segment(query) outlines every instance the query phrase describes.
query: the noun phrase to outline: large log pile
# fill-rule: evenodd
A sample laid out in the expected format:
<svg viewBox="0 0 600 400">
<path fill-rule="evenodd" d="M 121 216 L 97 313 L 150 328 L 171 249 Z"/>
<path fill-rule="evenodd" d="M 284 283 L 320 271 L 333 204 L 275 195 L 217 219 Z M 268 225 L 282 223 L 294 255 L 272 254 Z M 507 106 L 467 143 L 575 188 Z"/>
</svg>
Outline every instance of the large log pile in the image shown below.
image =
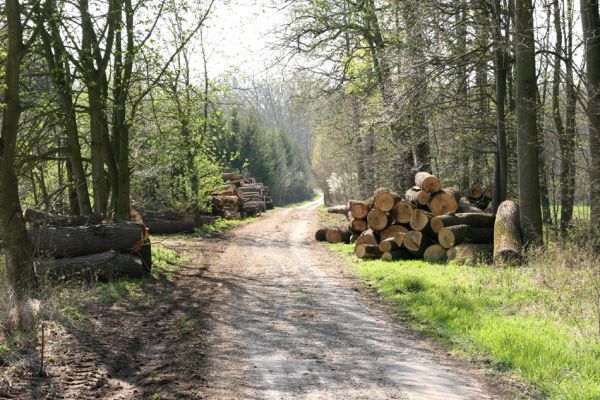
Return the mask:
<svg viewBox="0 0 600 400">
<path fill-rule="evenodd" d="M 517 258 L 512 251 L 518 241 L 513 238 L 519 227 L 514 225 L 514 210 L 506 217 L 508 222 L 501 222 L 502 234 L 494 231 L 496 217 L 487 211 L 492 196 L 491 188 L 474 185 L 468 189 L 462 198 L 457 188 L 445 188 L 437 177 L 425 172 L 418 172 L 415 177 L 415 186 L 408 189 L 403 196 L 384 188 L 376 190 L 372 198 L 365 201 L 351 201 L 347 204 L 328 208 L 328 212 L 346 215 L 349 221 L 348 227 L 343 229 L 337 227 L 321 230 L 314 237 L 320 241 L 355 243 L 355 253 L 357 257 L 367 259 L 380 258 L 386 260 L 411 259 L 422 259 L 432 262 L 444 262 L 449 259 L 461 263 L 486 263 L 492 261 L 492 247 L 494 243 L 494 235 L 502 240 L 501 250 L 494 250 L 501 255 L 503 263 L 514 263 Z M 339 231 L 337 235 L 328 234 L 331 229 Z"/>
<path fill-rule="evenodd" d="M 236 173 L 225 173 L 222 177 L 226 183 L 213 191 L 212 196 L 212 205 L 214 214 L 227 219 L 241 219 L 247 217 L 257 216 L 266 211 L 273 208 L 273 203 L 269 195 L 269 188 L 253 178 L 244 178 L 240 175 Z"/>
<path fill-rule="evenodd" d="M 88 280 L 108 280 L 121 277 L 138 278 L 150 273 L 152 265 L 151 256 L 151 246 L 147 228 L 141 223 L 109 223 L 96 216 L 86 217 L 72 217 L 49 214 L 38 210 L 26 209 L 23 214 L 27 224 L 27 232 L 33 246 L 35 259 L 34 265 L 38 278 L 43 281 L 49 279 L 58 280 L 78 277 Z"/>
</svg>

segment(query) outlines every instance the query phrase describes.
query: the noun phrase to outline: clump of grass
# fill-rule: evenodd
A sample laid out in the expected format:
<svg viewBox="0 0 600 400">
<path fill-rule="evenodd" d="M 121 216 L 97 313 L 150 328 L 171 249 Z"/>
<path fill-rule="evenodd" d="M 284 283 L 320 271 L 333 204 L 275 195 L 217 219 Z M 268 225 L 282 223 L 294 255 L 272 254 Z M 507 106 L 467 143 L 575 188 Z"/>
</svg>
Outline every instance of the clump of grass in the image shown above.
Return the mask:
<svg viewBox="0 0 600 400">
<path fill-rule="evenodd" d="M 196 233 L 202 236 L 207 236 L 219 234 L 223 233 L 237 226 L 246 224 L 257 221 L 261 218 L 259 217 L 251 217 L 246 219 L 238 220 L 229 220 L 221 218 L 217 218 L 214 224 L 208 225 L 202 225 L 196 229 Z"/>
<path fill-rule="evenodd" d="M 594 330 L 596 322 L 593 316 L 598 297 L 594 297 L 596 283 L 600 278 L 597 259 L 592 254 L 571 249 L 546 247 L 546 254 L 528 253 L 529 265 L 521 268 L 501 268 L 430 264 L 422 261 L 408 261 L 386 262 L 379 260 L 361 262 L 352 255 L 353 245 L 330 245 L 331 249 L 341 252 L 362 278 L 396 306 L 399 313 L 408 317 L 416 328 L 429 334 L 457 351 L 486 362 L 498 369 L 519 375 L 543 396 L 552 399 L 600 399 L 600 341 Z"/>
</svg>

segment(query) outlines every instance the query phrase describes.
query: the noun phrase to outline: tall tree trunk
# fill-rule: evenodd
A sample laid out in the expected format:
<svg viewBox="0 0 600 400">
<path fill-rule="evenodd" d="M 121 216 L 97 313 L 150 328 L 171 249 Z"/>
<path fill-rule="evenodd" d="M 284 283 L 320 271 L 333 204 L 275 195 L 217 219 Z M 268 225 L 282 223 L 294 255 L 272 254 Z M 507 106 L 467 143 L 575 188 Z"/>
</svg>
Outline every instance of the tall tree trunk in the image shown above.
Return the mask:
<svg viewBox="0 0 600 400">
<path fill-rule="evenodd" d="M 561 187 L 560 199 L 561 205 L 561 232 L 566 235 L 570 226 L 573 213 L 575 189 L 575 147 L 576 125 L 576 103 L 577 105 L 576 89 L 574 81 L 573 62 L 573 0 L 567 0 L 567 17 L 562 19 L 567 21 L 566 34 L 566 96 L 565 119 L 565 126 L 564 135 L 559 137 L 559 141 L 561 160 L 561 177 L 560 175 Z"/>
<path fill-rule="evenodd" d="M 496 145 L 494 179 L 493 210 L 496 211 L 500 203 L 506 199 L 507 195 L 508 171 L 508 156 L 506 132 L 506 117 L 505 110 L 507 78 L 507 59 L 506 48 L 507 44 L 502 34 L 502 7 L 501 0 L 494 0 L 494 36 L 495 58 L 496 104 Z"/>
<path fill-rule="evenodd" d="M 590 165 L 590 203 L 591 207 L 590 214 L 590 230 L 596 246 L 600 247 L 598 239 L 600 235 L 600 21 L 598 0 L 581 0 L 580 4 L 583 33 L 585 41 L 585 49 L 588 101 L 587 112 L 589 127 Z"/>
<path fill-rule="evenodd" d="M 0 235 L 4 243 L 5 262 L 8 280 L 15 299 L 18 304 L 26 299 L 37 284 L 34 273 L 32 257 L 32 247 L 27 235 L 18 193 L 18 181 L 14 167 L 17 137 L 20 115 L 20 98 L 19 94 L 20 76 L 20 68 L 24 52 L 20 7 L 18 0 L 7 0 L 5 6 L 7 29 L 7 50 L 4 75 L 5 88 L 3 97 L 5 106 L 2 111 L 2 122 L 0 134 Z"/>
<path fill-rule="evenodd" d="M 533 7 L 532 0 L 515 0 L 516 57 L 516 75 L 517 97 L 516 103 L 518 142 L 518 163 L 520 220 L 524 241 L 531 244 L 540 243 L 542 239 L 542 227 L 538 165 L 538 154 L 537 121 L 536 112 L 537 108 L 536 99 L 537 87 L 535 65 L 535 53 L 533 27 Z"/>
</svg>

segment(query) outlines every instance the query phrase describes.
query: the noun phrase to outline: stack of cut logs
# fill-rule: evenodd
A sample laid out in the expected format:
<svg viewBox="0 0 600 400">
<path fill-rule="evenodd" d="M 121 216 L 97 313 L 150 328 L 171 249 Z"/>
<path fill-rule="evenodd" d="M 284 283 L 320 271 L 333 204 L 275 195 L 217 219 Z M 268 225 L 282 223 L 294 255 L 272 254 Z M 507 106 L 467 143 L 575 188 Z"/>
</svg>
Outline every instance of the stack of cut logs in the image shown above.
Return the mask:
<svg viewBox="0 0 600 400">
<path fill-rule="evenodd" d="M 409 189 L 403 198 L 390 190 L 384 189 L 376 190 L 373 197 L 366 201 L 351 201 L 346 205 L 330 207 L 328 212 L 346 215 L 349 219 L 349 227 L 328 227 L 316 231 L 315 238 L 319 241 L 355 243 L 355 255 L 362 259 L 379 259 L 387 260 L 410 259 L 423 259 L 430 262 L 444 262 L 448 260 L 464 263 L 480 263 L 489 262 L 492 258 L 492 244 L 494 240 L 495 216 L 480 209 L 487 208 L 492 190 L 474 185 L 462 200 L 456 188 L 442 188 L 441 180 L 427 172 L 418 172 L 415 178 L 415 186 Z M 479 188 L 482 192 L 472 193 L 475 188 Z M 512 252 L 506 260 L 515 258 Z"/>
<path fill-rule="evenodd" d="M 40 280 L 52 279 L 57 280 L 78 277 L 88 280 L 110 280 L 120 277 L 138 278 L 150 273 L 151 267 L 151 247 L 147 230 L 144 225 L 136 223 L 104 223 L 98 214 L 86 217 L 53 215 L 42 211 L 28 208 L 23 212 L 27 227 L 27 232 L 34 249 L 36 274 Z"/>
<path fill-rule="evenodd" d="M 241 218 L 256 216 L 265 211 L 273 208 L 273 203 L 269 195 L 269 188 L 259 182 L 256 182 L 254 178 L 243 178 L 240 174 L 234 173 L 225 173 L 222 178 L 226 183 L 212 193 L 212 201 L 214 213 L 228 219 L 243 219 Z"/>
</svg>

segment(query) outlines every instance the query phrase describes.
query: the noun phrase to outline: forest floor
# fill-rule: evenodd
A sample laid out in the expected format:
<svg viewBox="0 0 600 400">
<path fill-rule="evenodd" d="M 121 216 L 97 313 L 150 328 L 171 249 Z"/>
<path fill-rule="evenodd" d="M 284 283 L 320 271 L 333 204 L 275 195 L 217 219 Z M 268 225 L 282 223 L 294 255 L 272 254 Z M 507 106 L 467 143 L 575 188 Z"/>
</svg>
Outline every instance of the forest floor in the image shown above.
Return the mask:
<svg viewBox="0 0 600 400">
<path fill-rule="evenodd" d="M 510 387 L 485 370 L 455 356 L 392 316 L 390 307 L 365 287 L 358 276 L 346 266 L 340 256 L 315 243 L 312 236 L 322 217 L 314 210 L 320 202 L 316 201 L 295 208 L 279 209 L 266 215 L 259 221 L 240 226 L 228 233 L 202 237 L 177 237 L 164 240 L 161 245 L 184 256 L 168 271 L 168 279 L 153 279 L 131 287 L 126 283 L 103 287 L 92 296 L 84 291 L 80 304 L 74 305 L 68 319 L 47 317 L 45 355 L 47 376 L 39 377 L 35 372 L 36 354 L 17 362 L 0 359 L 0 399 L 34 399 L 53 398 L 76 399 L 188 399 L 203 398 L 226 399 L 312 398 L 385 399 L 512 399 Z"/>
</svg>

